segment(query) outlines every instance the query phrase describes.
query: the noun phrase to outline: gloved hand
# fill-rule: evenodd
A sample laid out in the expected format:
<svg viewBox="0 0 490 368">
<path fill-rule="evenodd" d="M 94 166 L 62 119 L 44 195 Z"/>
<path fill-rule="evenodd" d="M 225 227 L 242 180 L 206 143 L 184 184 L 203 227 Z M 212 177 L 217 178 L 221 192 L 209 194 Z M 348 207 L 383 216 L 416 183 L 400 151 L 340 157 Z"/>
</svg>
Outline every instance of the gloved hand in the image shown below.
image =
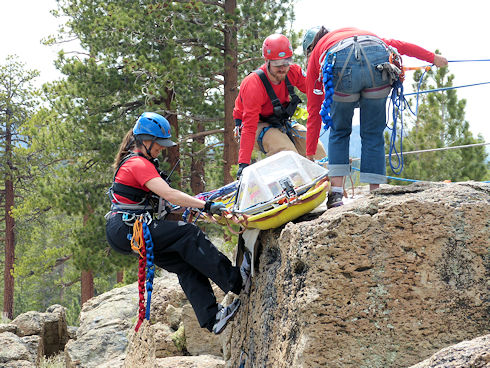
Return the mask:
<svg viewBox="0 0 490 368">
<path fill-rule="evenodd" d="M 204 212 L 211 214 L 221 215 L 224 210 L 226 210 L 226 207 L 224 203 L 220 202 L 218 202 L 206 201 L 204 208 Z"/>
<path fill-rule="evenodd" d="M 250 165 L 246 163 L 239 163 L 239 165 L 237 173 L 237 179 L 238 181 L 240 177 L 244 168 Z"/>
</svg>

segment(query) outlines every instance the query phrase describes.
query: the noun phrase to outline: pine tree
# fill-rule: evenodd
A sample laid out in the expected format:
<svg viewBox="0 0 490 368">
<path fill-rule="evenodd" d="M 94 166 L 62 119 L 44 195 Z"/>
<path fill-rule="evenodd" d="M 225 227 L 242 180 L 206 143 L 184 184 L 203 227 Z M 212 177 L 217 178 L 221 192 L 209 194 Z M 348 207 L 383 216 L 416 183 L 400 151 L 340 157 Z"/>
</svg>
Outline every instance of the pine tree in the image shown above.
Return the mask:
<svg viewBox="0 0 490 368">
<path fill-rule="evenodd" d="M 218 157 L 229 147 L 220 134 L 234 126 L 231 120 L 224 130 L 224 118 L 231 119 L 230 104 L 236 95 L 236 83 L 230 73 L 251 64 L 248 60 L 234 60 L 234 53 L 238 54 L 233 38 L 238 37 L 237 45 L 247 45 L 244 50 L 253 49 L 254 57 L 260 55 L 260 45 L 263 38 L 282 27 L 292 12 L 291 1 L 246 3 L 235 6 L 233 1 L 169 1 L 158 3 L 148 0 L 136 2 L 119 0 L 108 2 L 97 0 L 61 0 L 58 14 L 67 16 L 66 33 L 60 33 L 52 42 L 62 41 L 64 37 L 78 39 L 83 51 L 61 53 L 57 65 L 67 79 L 45 87 L 53 118 L 31 128 L 37 129 L 36 145 L 45 147 L 47 154 L 52 160 L 37 183 L 53 212 L 69 216 L 71 226 L 64 254 L 81 273 L 65 284 L 82 280 L 82 302 L 96 292 L 91 285 L 99 275 L 110 274 L 125 267 L 130 262 L 117 256 L 106 257 L 108 247 L 105 240 L 103 215 L 107 210 L 108 204 L 105 192 L 112 179 L 111 163 L 123 136 L 143 111 L 155 111 L 167 117 L 173 128 L 173 136 L 181 145 L 168 155 L 163 165 L 168 169 L 174 166 L 181 154 L 183 172 L 173 177 L 173 184 L 181 177 L 182 188 L 200 191 L 207 174 L 206 165 L 216 165 L 225 161 Z M 218 178 L 213 171 L 212 180 L 222 184 L 225 173 Z M 191 167 L 197 171 L 197 176 L 190 171 Z M 225 98 L 231 92 L 233 99 Z M 240 39 L 240 35 L 246 35 L 247 39 Z"/>
<path fill-rule="evenodd" d="M 14 311 L 14 270 L 16 235 L 14 218 L 12 212 L 16 200 L 22 192 L 27 190 L 29 181 L 32 177 L 27 164 L 30 158 L 19 152 L 17 148 L 28 145 L 30 140 L 28 136 L 22 135 L 21 130 L 22 126 L 30 117 L 39 101 L 38 92 L 33 86 L 32 82 L 40 74 L 36 70 L 30 71 L 25 69 L 25 64 L 19 62 L 15 56 L 8 56 L 5 64 L 0 66 L 0 177 L 1 181 L 0 188 L 0 203 L 4 210 L 0 223 L 4 223 L 0 233 L 5 235 L 1 238 L 4 242 L 4 274 L 3 313 L 5 317 L 12 319 Z M 34 158 L 31 163 L 35 164 Z"/>
</svg>

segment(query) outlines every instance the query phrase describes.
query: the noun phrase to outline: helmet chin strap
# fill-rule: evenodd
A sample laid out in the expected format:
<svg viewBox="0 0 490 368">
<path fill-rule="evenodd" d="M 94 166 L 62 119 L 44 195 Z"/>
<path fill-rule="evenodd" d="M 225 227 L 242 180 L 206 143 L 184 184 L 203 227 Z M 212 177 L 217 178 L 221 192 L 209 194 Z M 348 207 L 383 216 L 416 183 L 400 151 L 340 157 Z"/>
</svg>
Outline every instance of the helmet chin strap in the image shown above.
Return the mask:
<svg viewBox="0 0 490 368">
<path fill-rule="evenodd" d="M 146 152 L 151 159 L 155 158 L 151 155 L 151 150 L 155 142 L 156 141 L 152 140 L 149 148 L 147 148 L 144 144 L 144 146 L 146 150 Z"/>
<path fill-rule="evenodd" d="M 151 150 L 155 142 L 155 139 L 151 141 L 151 143 L 149 147 L 146 147 L 146 146 L 141 139 L 136 138 L 141 144 L 145 149 L 147 154 L 151 160 L 157 159 L 151 155 Z"/>
</svg>

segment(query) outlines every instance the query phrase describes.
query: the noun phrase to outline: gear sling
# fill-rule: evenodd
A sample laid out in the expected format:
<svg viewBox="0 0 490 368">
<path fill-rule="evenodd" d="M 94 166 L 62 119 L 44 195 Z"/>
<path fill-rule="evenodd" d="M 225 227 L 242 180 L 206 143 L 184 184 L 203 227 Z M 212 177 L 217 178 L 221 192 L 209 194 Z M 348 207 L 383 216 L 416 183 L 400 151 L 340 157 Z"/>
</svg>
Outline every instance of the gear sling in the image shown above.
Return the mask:
<svg viewBox="0 0 490 368">
<path fill-rule="evenodd" d="M 258 137 L 257 142 L 260 149 L 265 155 L 266 153 L 262 141 L 265 134 L 270 128 L 278 128 L 286 134 L 294 144 L 294 130 L 291 125 L 290 120 L 295 112 L 297 107 L 302 101 L 296 94 L 293 86 L 286 75 L 285 81 L 290 97 L 290 101 L 286 107 L 283 106 L 274 91 L 265 73 L 262 69 L 258 69 L 253 72 L 259 76 L 270 99 L 273 106 L 273 114 L 269 116 L 260 116 L 260 121 L 270 124 L 270 125 L 262 129 Z M 238 121 L 237 124 L 241 124 L 241 121 Z"/>
</svg>

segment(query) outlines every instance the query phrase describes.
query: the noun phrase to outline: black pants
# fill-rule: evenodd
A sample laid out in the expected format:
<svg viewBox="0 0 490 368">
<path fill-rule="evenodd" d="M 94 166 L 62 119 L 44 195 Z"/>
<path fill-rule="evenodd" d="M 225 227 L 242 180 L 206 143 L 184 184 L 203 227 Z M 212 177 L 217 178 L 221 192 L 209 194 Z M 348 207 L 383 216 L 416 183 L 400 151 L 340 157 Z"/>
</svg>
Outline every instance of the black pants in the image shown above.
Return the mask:
<svg viewBox="0 0 490 368">
<path fill-rule="evenodd" d="M 195 225 L 181 221 L 153 220 L 149 226 L 154 246 L 154 264 L 170 272 L 176 273 L 182 288 L 194 310 L 201 327 L 205 327 L 211 330 L 214 323 L 217 310 L 217 302 L 209 280 L 210 279 L 215 283 L 226 293 L 231 291 L 239 295 L 242 285 L 242 280 L 239 269 L 233 266 L 228 258 L 224 255 L 211 243 L 206 234 Z M 121 253 L 128 254 L 132 253 L 130 242 L 127 237 L 128 233 L 132 233 L 132 229 L 123 222 L 121 214 L 112 213 L 106 225 L 106 234 L 108 242 L 113 249 Z"/>
</svg>

